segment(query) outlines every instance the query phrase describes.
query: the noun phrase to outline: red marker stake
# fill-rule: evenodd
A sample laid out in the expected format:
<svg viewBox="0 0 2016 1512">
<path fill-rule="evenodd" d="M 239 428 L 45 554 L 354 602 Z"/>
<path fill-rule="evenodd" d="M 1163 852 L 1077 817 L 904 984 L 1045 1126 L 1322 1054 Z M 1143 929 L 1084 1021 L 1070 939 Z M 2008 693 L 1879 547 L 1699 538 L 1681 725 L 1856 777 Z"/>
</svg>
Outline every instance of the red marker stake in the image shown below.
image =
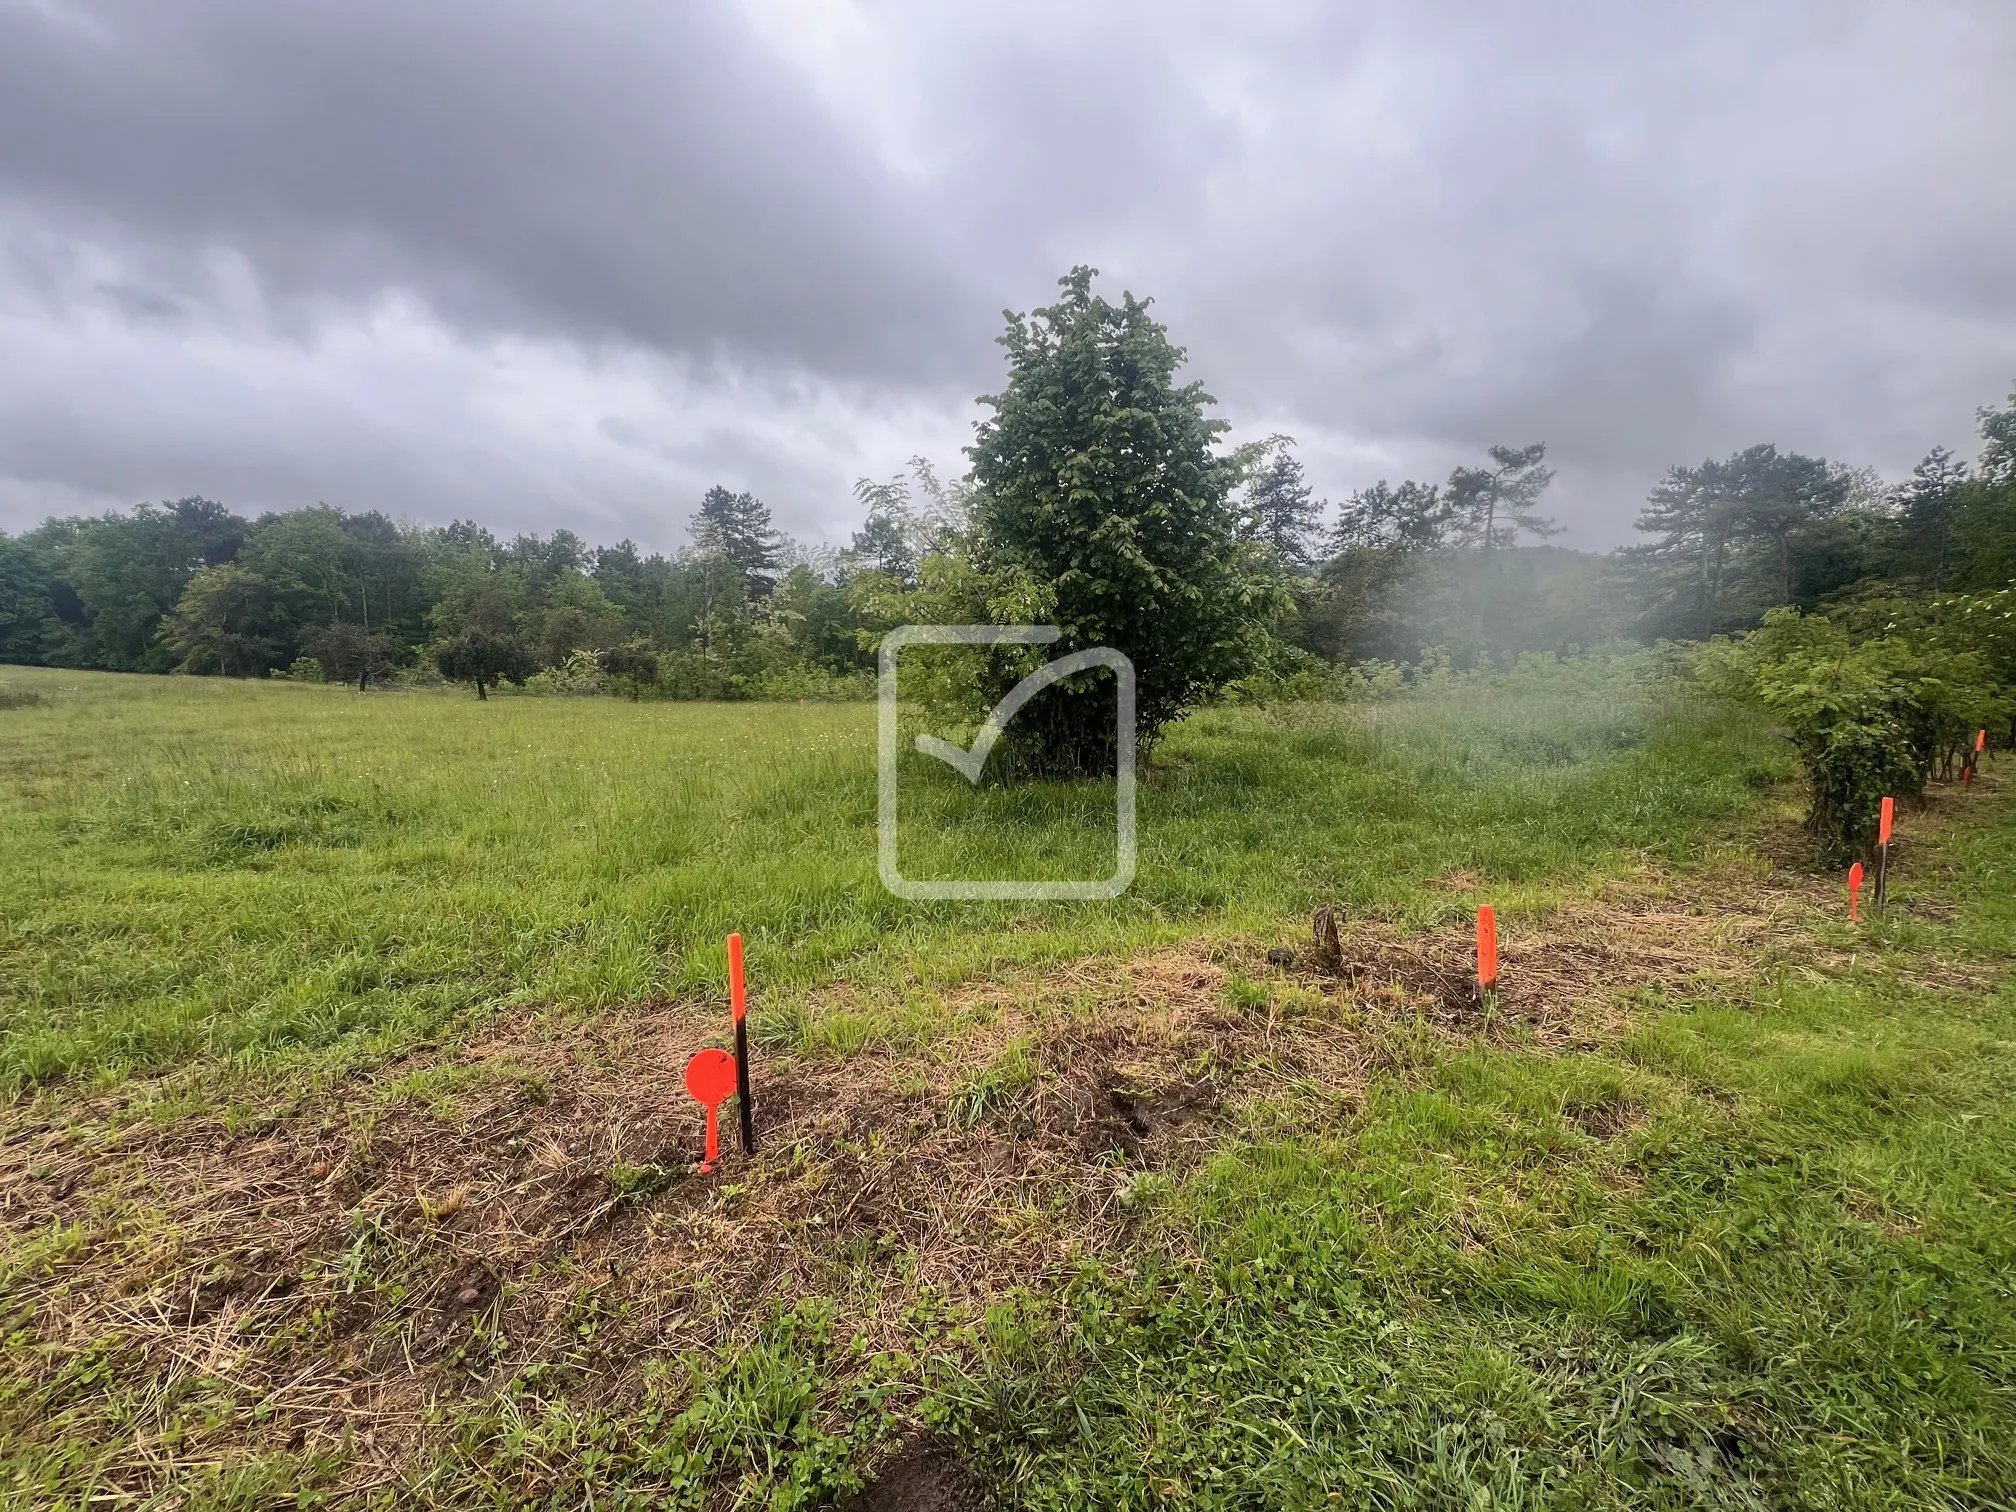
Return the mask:
<svg viewBox="0 0 2016 1512">
<path fill-rule="evenodd" d="M 1483 904 L 1478 907 L 1476 927 L 1477 971 L 1481 993 L 1488 993 L 1495 985 L 1498 975 L 1498 952 L 1495 914 L 1491 904 Z"/>
<path fill-rule="evenodd" d="M 1858 861 L 1851 865 L 1848 873 L 1849 915 L 1851 923 L 1857 921 L 1859 895 L 1864 879 L 1864 868 L 1862 862 Z"/>
<path fill-rule="evenodd" d="M 1894 798 L 1886 796 L 1881 801 L 1879 824 L 1879 843 L 1873 905 L 1876 912 L 1880 914 L 1884 911 L 1887 900 L 1887 875 L 1889 867 L 1889 854 L 1894 822 Z"/>
<path fill-rule="evenodd" d="M 1985 729 L 1977 731 L 1977 738 L 1972 755 L 1963 766 L 1963 786 L 1970 784 L 1985 748 Z"/>
<path fill-rule="evenodd" d="M 735 1035 L 736 1086 L 741 1140 L 744 1154 L 753 1155 L 755 1146 L 746 1023 L 746 999 L 744 973 L 743 941 L 739 932 L 727 936 L 731 994 L 731 1006 Z"/>
<path fill-rule="evenodd" d="M 684 1081 L 690 1095 L 706 1109 L 706 1141 L 702 1172 L 710 1172 L 719 1158 L 718 1123 L 718 1104 L 735 1091 L 738 1078 L 738 1062 L 721 1049 L 709 1048 L 696 1053 L 688 1062 Z"/>
</svg>

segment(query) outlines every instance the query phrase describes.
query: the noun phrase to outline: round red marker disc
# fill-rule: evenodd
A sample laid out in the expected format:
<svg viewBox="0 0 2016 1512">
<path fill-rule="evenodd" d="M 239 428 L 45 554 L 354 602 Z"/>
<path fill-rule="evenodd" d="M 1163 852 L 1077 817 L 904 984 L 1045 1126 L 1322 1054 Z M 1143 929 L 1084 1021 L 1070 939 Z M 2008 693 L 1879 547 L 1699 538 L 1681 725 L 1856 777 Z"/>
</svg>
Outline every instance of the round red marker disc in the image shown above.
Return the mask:
<svg viewBox="0 0 2016 1512">
<path fill-rule="evenodd" d="M 708 1048 L 693 1055 L 687 1065 L 685 1075 L 686 1088 L 694 1100 L 711 1109 L 736 1092 L 736 1062 L 733 1056 L 720 1048 Z"/>
</svg>

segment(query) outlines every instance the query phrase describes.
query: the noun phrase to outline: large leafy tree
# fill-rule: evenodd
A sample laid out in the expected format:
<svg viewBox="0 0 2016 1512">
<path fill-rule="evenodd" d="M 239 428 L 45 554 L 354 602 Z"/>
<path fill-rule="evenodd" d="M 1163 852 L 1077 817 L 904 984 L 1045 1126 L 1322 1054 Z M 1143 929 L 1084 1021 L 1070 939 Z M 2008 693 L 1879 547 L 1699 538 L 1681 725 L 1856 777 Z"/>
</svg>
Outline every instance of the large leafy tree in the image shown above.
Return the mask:
<svg viewBox="0 0 2016 1512">
<path fill-rule="evenodd" d="M 1026 585 L 1021 599 L 1060 627 L 1063 640 L 1043 657 L 1106 645 L 1126 653 L 1138 671 L 1138 732 L 1145 744 L 1196 702 L 1248 670 L 1281 594 L 1240 533 L 1240 516 L 1230 497 L 1239 468 L 1214 445 L 1227 425 L 1205 413 L 1212 400 L 1199 383 L 1175 381 L 1184 355 L 1131 292 L 1117 305 L 1091 292 L 1096 270 L 1081 265 L 1060 281 L 1062 298 L 1025 316 L 1010 313 L 1003 337 L 1010 368 L 1005 389 L 980 401 L 995 410 L 971 446 L 976 561 L 984 574 Z M 1110 767 L 1116 726 L 1107 674 L 1094 670 L 1059 683 L 1023 711 L 1014 727 L 1026 757 L 1052 771 L 1093 772 Z M 1011 683 L 1025 668 L 1005 656 L 993 682 Z"/>
<path fill-rule="evenodd" d="M 306 642 L 306 649 L 320 665 L 326 679 L 344 682 L 355 681 L 360 692 L 367 691 L 369 682 L 390 672 L 394 665 L 394 647 L 388 635 L 367 631 L 360 622 L 343 621 L 332 624 L 312 634 Z"/>
<path fill-rule="evenodd" d="M 505 680 L 521 684 L 538 669 L 538 662 L 529 649 L 513 634 L 486 629 L 472 625 L 464 628 L 435 650 L 436 665 L 443 676 L 451 681 L 474 684 L 480 700 L 487 700 L 487 688 Z"/>
<path fill-rule="evenodd" d="M 2016 391 L 2003 408 L 1977 411 L 1983 446 L 1973 480 L 1959 490 L 1954 517 L 1954 585 L 1982 590 L 1994 590 L 2016 581 Z"/>
<path fill-rule="evenodd" d="M 280 642 L 273 633 L 272 590 L 266 579 L 236 562 L 202 568 L 190 579 L 171 615 L 163 623 L 162 644 L 175 656 L 177 669 L 190 673 L 243 677 L 264 676 L 281 656 Z"/>
<path fill-rule="evenodd" d="M 54 597 L 58 582 L 44 552 L 28 541 L 0 534 L 0 661 L 30 664 L 42 662 L 51 636 L 56 633 L 58 623 Z"/>
<path fill-rule="evenodd" d="M 1838 514 L 1848 497 L 1849 480 L 1841 471 L 1822 460 L 1795 453 L 1780 453 L 1774 445 L 1767 444 L 1747 449 L 1730 460 L 1745 535 L 1757 550 L 1756 577 L 1774 606 L 1793 602 L 1796 570 L 1795 545 L 1800 535 Z"/>
<path fill-rule="evenodd" d="M 355 543 L 345 528 L 344 512 L 325 504 L 262 517 L 253 527 L 238 558 L 238 564 L 267 583 L 275 632 L 296 652 L 316 630 L 344 619 L 359 619 L 367 591 L 351 570 Z"/>
<path fill-rule="evenodd" d="M 233 561 L 245 536 L 247 522 L 213 501 L 192 496 L 163 505 L 142 504 L 126 516 L 115 513 L 81 524 L 60 547 L 60 568 L 78 598 L 87 627 L 79 660 L 115 670 L 166 671 L 177 662 L 175 651 L 157 639 L 164 618 L 174 610 L 192 576 L 201 568 Z"/>
</svg>

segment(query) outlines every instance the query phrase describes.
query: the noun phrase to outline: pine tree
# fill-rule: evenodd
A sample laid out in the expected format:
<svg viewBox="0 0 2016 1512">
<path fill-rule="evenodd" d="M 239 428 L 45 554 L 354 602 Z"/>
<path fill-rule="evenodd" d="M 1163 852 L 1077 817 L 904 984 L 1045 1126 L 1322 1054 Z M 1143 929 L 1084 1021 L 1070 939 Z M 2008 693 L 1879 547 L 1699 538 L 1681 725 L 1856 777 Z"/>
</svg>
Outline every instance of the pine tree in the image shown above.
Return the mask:
<svg viewBox="0 0 2016 1512">
<path fill-rule="evenodd" d="M 1255 465 L 1243 499 L 1242 538 L 1268 547 L 1282 566 L 1305 572 L 1314 565 L 1312 548 L 1326 503 L 1315 498 L 1299 459 L 1292 454 L 1293 438 L 1278 434 L 1259 446 L 1258 455 L 1249 460 Z"/>
<path fill-rule="evenodd" d="M 1545 442 L 1517 449 L 1494 444 L 1488 454 L 1495 467 L 1487 469 L 1456 468 L 1450 475 L 1446 499 L 1455 533 L 1461 545 L 1478 546 L 1488 553 L 1498 546 L 1513 547 L 1522 533 L 1544 537 L 1559 533 L 1559 527 L 1536 511 L 1537 500 L 1554 478 L 1553 471 L 1544 467 Z"/>
<path fill-rule="evenodd" d="M 1906 567 L 1917 572 L 1933 590 L 1944 589 L 1951 569 L 1955 521 L 1968 477 L 1967 463 L 1956 459 L 1946 447 L 1936 447 L 1914 468 L 1911 478 L 1892 495 L 1899 514 L 1898 525 L 1902 553 Z"/>
<path fill-rule="evenodd" d="M 763 596 L 775 586 L 781 539 L 773 527 L 770 509 L 750 492 L 733 494 L 718 484 L 708 490 L 690 523 L 694 546 L 703 553 L 722 556 L 741 573 L 751 597 Z"/>
</svg>

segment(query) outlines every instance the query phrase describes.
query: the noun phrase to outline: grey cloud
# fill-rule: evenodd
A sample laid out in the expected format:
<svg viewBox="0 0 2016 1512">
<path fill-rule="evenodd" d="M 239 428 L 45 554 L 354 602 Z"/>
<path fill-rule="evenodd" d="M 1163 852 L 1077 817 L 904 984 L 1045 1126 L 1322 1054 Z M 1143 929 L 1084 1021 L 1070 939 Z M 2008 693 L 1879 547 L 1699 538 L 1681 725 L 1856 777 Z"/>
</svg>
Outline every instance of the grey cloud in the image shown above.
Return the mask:
<svg viewBox="0 0 2016 1512">
<path fill-rule="evenodd" d="M 844 534 L 850 481 L 925 450 L 951 462 L 981 393 L 998 380 L 997 311 L 1042 303 L 1073 261 L 1152 295 L 1240 432 L 1294 431 L 1333 497 L 1382 475 L 1436 475 L 1495 441 L 1549 440 L 1573 541 L 1612 544 L 1664 467 L 1766 438 L 1900 472 L 1935 441 L 1965 447 L 1974 405 L 1999 398 L 2016 368 L 2015 12 L 1997 0 L 1601 7 L 1548 3 L 1166 5 L 816 5 L 296 4 L 185 0 L 0 4 L 0 335 L 43 371 L 0 381 L 0 525 L 54 498 L 250 489 L 277 503 L 321 497 L 550 529 L 563 510 L 672 545 L 693 493 L 714 478 L 765 491 L 794 530 Z"/>
<path fill-rule="evenodd" d="M 249 257 L 274 296 L 368 295 L 388 285 L 421 290 L 439 312 L 484 327 L 540 327 L 692 351 L 717 342 L 851 372 L 874 372 L 900 343 L 908 366 L 930 348 L 918 334 L 958 318 L 957 268 L 833 136 L 819 109 L 724 16 L 706 6 L 412 5 L 396 0 L 277 6 L 254 0 L 147 0 L 95 8 L 93 25 L 65 25 L 36 10 L 0 10 L 0 180 L 10 197 L 89 232 L 108 225 L 143 241 L 226 245 Z"/>
</svg>

